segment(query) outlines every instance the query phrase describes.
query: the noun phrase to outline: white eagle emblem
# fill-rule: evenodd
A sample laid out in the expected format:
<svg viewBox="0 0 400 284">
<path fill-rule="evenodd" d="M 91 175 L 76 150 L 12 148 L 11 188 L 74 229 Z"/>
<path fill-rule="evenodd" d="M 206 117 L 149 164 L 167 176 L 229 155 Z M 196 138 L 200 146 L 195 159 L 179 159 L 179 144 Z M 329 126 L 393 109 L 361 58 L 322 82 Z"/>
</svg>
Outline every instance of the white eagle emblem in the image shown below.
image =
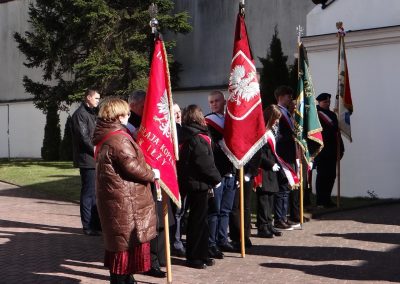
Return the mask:
<svg viewBox="0 0 400 284">
<path fill-rule="evenodd" d="M 230 93 L 229 101 L 236 102 L 237 106 L 241 104 L 241 100 L 245 100 L 247 102 L 258 95 L 260 91 L 259 88 L 259 84 L 254 80 L 256 76 L 256 72 L 249 72 L 245 78 L 246 72 L 244 65 L 238 65 L 234 67 L 231 73 L 229 81 L 230 81 L 229 88 Z"/>
<path fill-rule="evenodd" d="M 163 94 L 159 103 L 157 103 L 157 106 L 159 114 L 163 116 L 159 117 L 155 115 L 153 119 L 160 124 L 159 128 L 162 132 L 162 134 L 168 138 L 170 137 L 170 113 L 168 101 L 167 93 L 166 89 Z"/>
</svg>

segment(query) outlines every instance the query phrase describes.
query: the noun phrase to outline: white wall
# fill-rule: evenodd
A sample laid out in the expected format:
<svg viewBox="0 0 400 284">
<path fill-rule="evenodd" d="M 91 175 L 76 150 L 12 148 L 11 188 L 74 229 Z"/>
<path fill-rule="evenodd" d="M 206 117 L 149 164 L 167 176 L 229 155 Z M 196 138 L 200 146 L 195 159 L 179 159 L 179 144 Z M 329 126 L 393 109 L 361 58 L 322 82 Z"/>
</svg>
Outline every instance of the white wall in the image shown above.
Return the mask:
<svg viewBox="0 0 400 284">
<path fill-rule="evenodd" d="M 23 76 L 26 75 L 30 78 L 36 81 L 40 81 L 42 73 L 38 70 L 26 68 L 23 64 L 26 60 L 24 55 L 19 50 L 13 36 L 16 31 L 23 35 L 29 29 L 28 18 L 28 4 L 34 1 L 17 0 L 6 3 L 0 4 L 0 50 L 1 54 L 0 59 L 0 101 L 22 99 L 28 99 L 32 98 L 31 95 L 26 93 L 22 83 Z"/>
<path fill-rule="evenodd" d="M 19 103 L 0 104 L 0 158 L 27 158 L 41 158 L 41 149 L 44 136 L 44 128 L 46 118 L 42 111 L 35 108 L 32 102 L 17 102 Z M 69 113 L 64 112 L 60 112 L 60 122 L 62 137 L 64 132 L 65 123 Z M 76 107 L 75 104 L 71 109 L 70 113 L 72 114 Z M 7 134 L 7 129 L 9 129 L 9 134 Z"/>
<path fill-rule="evenodd" d="M 367 191 L 375 191 L 378 197 L 393 198 L 400 198 L 400 188 L 398 180 L 400 169 L 400 153 L 397 149 L 397 144 L 400 139 L 400 128 L 398 124 L 398 107 L 400 103 L 400 96 L 398 92 L 398 85 L 400 57 L 398 53 L 400 49 L 400 34 L 398 29 L 393 29 L 393 38 L 397 38 L 397 42 L 387 42 L 379 44 L 379 40 L 372 42 L 368 45 L 358 43 L 367 41 L 368 35 L 358 36 L 361 32 L 347 35 L 346 39 L 348 43 L 346 48 L 350 78 L 350 83 L 354 108 L 354 112 L 351 118 L 353 144 L 344 139 L 346 151 L 342 163 L 341 179 L 342 196 L 368 196 Z M 331 35 L 331 42 L 327 42 L 328 35 L 318 42 L 318 38 L 305 39 L 305 44 L 309 49 L 308 53 L 314 86 L 317 94 L 326 91 L 336 96 L 337 72 L 337 50 L 331 48 L 331 43 L 336 41 L 335 35 Z"/>
<path fill-rule="evenodd" d="M 326 9 L 322 10 L 320 6 L 316 6 L 307 16 L 307 35 L 318 35 L 336 32 L 336 22 L 343 21 L 345 30 L 355 30 L 376 28 L 381 27 L 398 25 L 400 16 L 400 1 L 396 0 L 336 0 Z"/>
</svg>

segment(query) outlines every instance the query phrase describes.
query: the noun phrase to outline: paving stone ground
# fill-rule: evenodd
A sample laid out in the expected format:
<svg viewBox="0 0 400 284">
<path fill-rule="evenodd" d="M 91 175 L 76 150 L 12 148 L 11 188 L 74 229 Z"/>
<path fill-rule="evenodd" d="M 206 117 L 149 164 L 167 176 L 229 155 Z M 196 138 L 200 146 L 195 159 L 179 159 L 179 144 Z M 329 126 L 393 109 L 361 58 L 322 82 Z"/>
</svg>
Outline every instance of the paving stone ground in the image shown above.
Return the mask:
<svg viewBox="0 0 400 284">
<path fill-rule="evenodd" d="M 241 258 L 239 254 L 227 253 L 224 260 L 218 260 L 215 266 L 202 270 L 187 268 L 182 258 L 172 258 L 173 283 L 327 283 L 383 283 L 400 282 L 400 204 L 389 204 L 367 208 L 331 213 L 310 221 L 304 225 L 303 229 L 284 233 L 284 237 L 271 239 L 260 239 L 255 236 L 256 230 L 253 230 L 253 247 L 247 250 L 245 258 Z M 108 271 L 102 266 L 103 250 L 101 237 L 82 236 L 78 204 L 38 198 L 28 190 L 0 182 L 0 283 L 108 283 Z M 137 274 L 135 278 L 141 283 L 166 283 L 166 279 L 158 279 Z"/>
</svg>

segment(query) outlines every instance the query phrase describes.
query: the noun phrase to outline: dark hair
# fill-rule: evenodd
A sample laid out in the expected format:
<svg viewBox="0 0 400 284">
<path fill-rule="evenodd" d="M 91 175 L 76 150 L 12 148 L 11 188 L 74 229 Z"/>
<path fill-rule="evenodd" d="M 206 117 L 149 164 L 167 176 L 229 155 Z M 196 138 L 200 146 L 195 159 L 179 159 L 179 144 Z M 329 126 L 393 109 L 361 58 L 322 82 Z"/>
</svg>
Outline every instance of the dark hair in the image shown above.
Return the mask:
<svg viewBox="0 0 400 284">
<path fill-rule="evenodd" d="M 84 94 L 84 99 L 88 98 L 86 97 L 89 96 L 94 96 L 97 92 L 98 94 L 98 91 L 94 89 L 87 89 Z"/>
<path fill-rule="evenodd" d="M 292 96 L 293 96 L 293 92 L 294 93 L 292 88 L 288 86 L 284 85 L 277 87 L 274 92 L 274 97 L 275 95 L 276 100 L 278 100 L 278 97 L 283 96 L 288 94 Z"/>
<path fill-rule="evenodd" d="M 137 103 L 140 102 L 145 99 L 146 93 L 144 90 L 135 90 L 129 94 L 128 101 L 129 104 L 133 103 Z"/>
<path fill-rule="evenodd" d="M 205 121 L 204 116 L 200 107 L 197 105 L 191 104 L 193 105 L 190 105 L 185 108 L 184 109 L 182 113 L 182 123 L 185 124 L 189 124 L 193 123 L 203 125 L 205 125 Z"/>
<path fill-rule="evenodd" d="M 263 116 L 264 114 L 264 119 L 266 126 L 267 129 L 271 129 L 273 125 L 274 122 L 281 117 L 281 112 L 278 106 L 273 104 L 268 106 L 264 109 Z"/>
</svg>

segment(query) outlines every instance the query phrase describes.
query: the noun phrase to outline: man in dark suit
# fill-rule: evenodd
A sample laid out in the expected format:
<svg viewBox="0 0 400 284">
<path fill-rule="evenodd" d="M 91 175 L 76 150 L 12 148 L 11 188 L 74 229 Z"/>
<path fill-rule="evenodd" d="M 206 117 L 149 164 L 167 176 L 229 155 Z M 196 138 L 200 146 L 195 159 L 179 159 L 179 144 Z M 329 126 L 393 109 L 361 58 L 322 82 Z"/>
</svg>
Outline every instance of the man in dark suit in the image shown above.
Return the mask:
<svg viewBox="0 0 400 284">
<path fill-rule="evenodd" d="M 96 123 L 96 114 L 97 108 L 100 98 L 100 94 L 95 90 L 88 89 L 85 93 L 84 100 L 78 109 L 74 113 L 72 116 L 72 127 L 71 129 L 73 149 L 73 163 L 75 167 L 80 169 L 81 182 L 80 209 L 81 220 L 83 228 L 83 232 L 85 235 L 94 236 L 98 235 L 101 228 L 96 204 L 95 187 L 95 171 L 94 146 L 92 142 L 92 138 Z"/>
<path fill-rule="evenodd" d="M 276 143 L 276 153 L 297 173 L 297 165 L 296 159 L 297 157 L 296 146 L 294 138 L 294 126 L 291 114 L 288 108 L 289 108 L 293 98 L 293 90 L 287 86 L 281 86 L 276 89 L 274 93 L 277 103 L 282 115 L 279 121 L 278 132 Z M 300 210 L 299 205 L 300 201 L 299 194 L 299 190 L 292 190 L 286 185 L 282 184 L 276 198 L 280 201 L 276 203 L 278 207 L 278 212 L 282 212 L 282 216 L 277 216 L 275 220 L 277 224 L 275 226 L 277 229 L 286 230 L 301 228 L 299 223 L 300 219 Z M 290 210 L 290 221 L 284 216 L 288 209 Z"/>
<path fill-rule="evenodd" d="M 324 145 L 322 150 L 315 159 L 315 164 L 317 171 L 316 184 L 317 206 L 322 206 L 327 208 L 337 206 L 331 199 L 331 194 L 336 177 L 336 171 L 338 151 L 338 144 L 340 149 L 340 159 L 343 155 L 344 151 L 343 141 L 342 141 L 338 126 L 338 122 L 336 114 L 330 110 L 330 101 L 331 95 L 327 93 L 322 93 L 315 98 L 318 102 L 317 110 L 320 122 L 323 129 L 322 133 Z"/>
</svg>

